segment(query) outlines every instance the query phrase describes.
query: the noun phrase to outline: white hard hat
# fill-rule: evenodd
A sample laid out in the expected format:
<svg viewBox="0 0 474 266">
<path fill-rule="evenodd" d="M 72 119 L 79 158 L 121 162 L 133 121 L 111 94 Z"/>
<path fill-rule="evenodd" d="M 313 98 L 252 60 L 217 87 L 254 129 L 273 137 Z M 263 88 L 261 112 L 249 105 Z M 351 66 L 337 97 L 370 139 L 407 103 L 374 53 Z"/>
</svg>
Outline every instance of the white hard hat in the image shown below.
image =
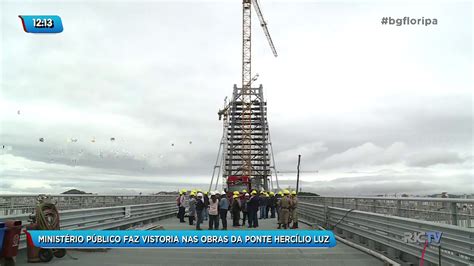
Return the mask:
<svg viewBox="0 0 474 266">
<path fill-rule="evenodd" d="M 217 190 L 213 192 L 217 195 L 218 193 L 220 196 L 220 191 Z"/>
<path fill-rule="evenodd" d="M 210 196 L 216 195 L 215 191 L 211 191 L 210 195 L 212 195 Z"/>
<path fill-rule="evenodd" d="M 226 195 L 226 192 L 224 191 L 222 191 L 221 195 Z"/>
<path fill-rule="evenodd" d="M 200 191 L 197 195 L 197 197 L 203 197 L 203 195 Z"/>
<path fill-rule="evenodd" d="M 249 193 L 245 193 L 245 196 L 250 196 Z"/>
</svg>

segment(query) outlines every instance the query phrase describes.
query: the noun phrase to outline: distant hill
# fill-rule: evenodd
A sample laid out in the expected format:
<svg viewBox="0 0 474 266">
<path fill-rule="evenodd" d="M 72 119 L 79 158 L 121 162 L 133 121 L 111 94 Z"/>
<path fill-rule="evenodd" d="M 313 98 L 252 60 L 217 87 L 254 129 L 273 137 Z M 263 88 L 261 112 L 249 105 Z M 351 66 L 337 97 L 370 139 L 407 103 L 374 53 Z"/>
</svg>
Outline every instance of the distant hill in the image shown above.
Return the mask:
<svg viewBox="0 0 474 266">
<path fill-rule="evenodd" d="M 87 193 L 84 191 L 83 191 L 76 189 L 71 189 L 67 191 L 66 191 L 60 194 L 90 194 L 92 193 Z"/>
</svg>

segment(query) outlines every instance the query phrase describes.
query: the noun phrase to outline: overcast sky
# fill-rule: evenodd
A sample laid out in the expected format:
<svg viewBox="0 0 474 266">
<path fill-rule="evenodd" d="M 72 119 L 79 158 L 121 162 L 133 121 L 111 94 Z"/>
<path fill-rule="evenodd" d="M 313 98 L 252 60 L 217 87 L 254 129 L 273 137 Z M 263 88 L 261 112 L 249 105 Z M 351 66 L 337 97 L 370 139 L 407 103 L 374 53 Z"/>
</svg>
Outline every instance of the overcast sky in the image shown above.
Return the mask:
<svg viewBox="0 0 474 266">
<path fill-rule="evenodd" d="M 0 193 L 58 193 L 70 188 L 99 193 L 147 193 L 181 188 L 204 187 L 209 183 L 222 131 L 217 114 L 225 96 L 230 96 L 233 84 L 240 82 L 241 61 L 241 1 L 37 1 L 1 0 L 1 35 L 0 156 Z M 310 172 L 302 175 L 303 189 L 326 195 L 361 195 L 407 193 L 474 193 L 473 127 L 472 2 L 356 1 L 280 1 L 260 0 L 262 9 L 279 55 L 274 59 L 255 15 L 253 21 L 253 72 L 259 74 L 268 103 L 269 121 L 277 168 L 284 171 L 296 169 L 297 154 L 302 154 L 302 169 Z M 24 33 L 18 15 L 60 15 L 64 25 L 63 33 L 47 35 Z M 380 25 L 383 16 L 438 19 L 438 25 L 412 25 L 398 26 Z M 294 186 L 294 173 L 280 175 L 281 184 Z"/>
</svg>

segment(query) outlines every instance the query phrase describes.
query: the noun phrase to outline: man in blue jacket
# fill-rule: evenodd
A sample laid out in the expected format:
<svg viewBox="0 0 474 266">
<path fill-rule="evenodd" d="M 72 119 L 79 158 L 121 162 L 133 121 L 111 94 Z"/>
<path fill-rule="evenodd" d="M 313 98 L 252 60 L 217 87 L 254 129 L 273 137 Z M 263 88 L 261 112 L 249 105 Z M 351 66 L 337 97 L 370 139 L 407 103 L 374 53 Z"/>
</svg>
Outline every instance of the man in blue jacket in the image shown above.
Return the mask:
<svg viewBox="0 0 474 266">
<path fill-rule="evenodd" d="M 198 193 L 197 195 L 196 204 L 196 213 L 197 217 L 196 230 L 202 230 L 200 226 L 203 221 L 203 214 L 204 210 L 206 207 L 203 199 L 203 195 L 202 193 Z"/>
<path fill-rule="evenodd" d="M 258 226 L 258 218 L 257 214 L 259 206 L 259 198 L 256 191 L 254 189 L 251 193 L 251 196 L 247 203 L 248 217 L 249 228 L 257 228 Z"/>
<path fill-rule="evenodd" d="M 227 214 L 229 207 L 229 202 L 226 195 L 225 191 L 223 191 L 219 202 L 219 214 L 221 221 L 222 219 L 223 230 L 227 230 Z"/>
</svg>

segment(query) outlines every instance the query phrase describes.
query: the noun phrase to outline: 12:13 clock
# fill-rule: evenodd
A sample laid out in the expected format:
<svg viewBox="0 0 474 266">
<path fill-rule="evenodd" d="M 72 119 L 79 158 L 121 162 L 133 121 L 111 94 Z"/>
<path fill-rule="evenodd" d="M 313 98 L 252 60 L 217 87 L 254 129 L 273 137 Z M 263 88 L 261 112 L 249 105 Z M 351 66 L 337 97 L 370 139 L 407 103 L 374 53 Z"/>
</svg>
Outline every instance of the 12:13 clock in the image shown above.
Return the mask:
<svg viewBox="0 0 474 266">
<path fill-rule="evenodd" d="M 53 28 L 54 26 L 54 20 L 50 18 L 46 19 L 33 19 L 33 24 L 35 28 Z"/>
</svg>

